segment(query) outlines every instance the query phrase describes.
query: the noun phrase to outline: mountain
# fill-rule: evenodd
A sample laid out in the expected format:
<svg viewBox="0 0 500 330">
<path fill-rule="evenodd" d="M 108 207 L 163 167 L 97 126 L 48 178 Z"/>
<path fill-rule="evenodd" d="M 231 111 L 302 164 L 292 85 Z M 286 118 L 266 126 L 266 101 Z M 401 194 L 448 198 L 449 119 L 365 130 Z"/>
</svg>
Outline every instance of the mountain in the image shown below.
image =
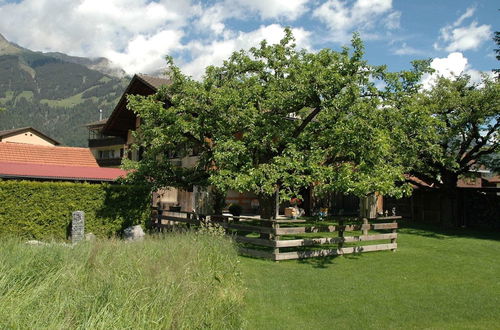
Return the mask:
<svg viewBox="0 0 500 330">
<path fill-rule="evenodd" d="M 55 52 L 51 52 L 42 54 L 52 57 L 68 62 L 85 66 L 91 70 L 95 70 L 107 75 L 112 76 L 119 78 L 123 78 L 126 74 L 124 70 L 118 67 L 113 65 L 108 59 L 102 57 L 94 58 L 90 58 L 71 56 L 67 55 L 63 53 Z"/>
<path fill-rule="evenodd" d="M 92 59 L 71 56 L 61 53 L 47 53 L 35 52 L 8 41 L 0 33 L 0 107 L 8 110 L 0 113 L 0 130 L 18 127 L 32 126 L 64 144 L 72 146 L 86 146 L 88 135 L 85 124 L 99 119 L 99 109 L 102 109 L 105 117 L 110 114 L 124 90 L 128 82 L 121 70 L 113 67 L 107 59 L 103 58 Z"/>
</svg>

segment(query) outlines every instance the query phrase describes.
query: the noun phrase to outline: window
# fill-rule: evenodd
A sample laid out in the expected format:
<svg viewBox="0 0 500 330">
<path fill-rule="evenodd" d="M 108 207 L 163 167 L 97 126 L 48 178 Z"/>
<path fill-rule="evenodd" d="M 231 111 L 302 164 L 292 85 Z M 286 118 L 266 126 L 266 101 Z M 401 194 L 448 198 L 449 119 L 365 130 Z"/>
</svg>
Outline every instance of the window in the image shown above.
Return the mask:
<svg viewBox="0 0 500 330">
<path fill-rule="evenodd" d="M 99 153 L 99 159 L 111 159 L 115 158 L 115 150 L 100 150 Z"/>
</svg>

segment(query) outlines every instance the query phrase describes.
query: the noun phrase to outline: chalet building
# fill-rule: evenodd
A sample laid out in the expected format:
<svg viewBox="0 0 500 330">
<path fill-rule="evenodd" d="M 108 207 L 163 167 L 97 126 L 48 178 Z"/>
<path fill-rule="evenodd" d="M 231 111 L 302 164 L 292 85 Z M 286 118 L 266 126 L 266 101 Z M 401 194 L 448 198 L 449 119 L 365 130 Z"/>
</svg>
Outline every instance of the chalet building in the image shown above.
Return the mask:
<svg viewBox="0 0 500 330">
<path fill-rule="evenodd" d="M 120 167 L 122 160 L 125 154 L 126 141 L 124 138 L 117 136 L 110 136 L 104 135 L 102 131 L 106 124 L 107 119 L 98 121 L 86 125 L 89 132 L 88 145 L 90 150 L 100 167 L 113 167 L 117 168 Z"/>
<path fill-rule="evenodd" d="M 124 93 L 108 119 L 86 125 L 89 131 L 89 147 L 99 165 L 105 167 L 118 167 L 124 157 L 134 160 L 140 160 L 142 156 L 142 150 L 129 151 L 130 147 L 134 142 L 132 132 L 140 128 L 140 120 L 133 111 L 127 109 L 127 95 L 138 95 L 147 96 L 156 93 L 161 86 L 169 84 L 170 80 L 142 74 L 134 75 Z M 191 191 L 173 188 L 160 191 L 154 194 L 153 199 L 156 205 L 159 201 L 166 210 L 169 206 L 180 205 L 183 211 L 190 211 L 194 209 L 196 195 L 198 190 L 196 186 Z M 227 204 L 234 203 L 240 204 L 246 212 L 250 212 L 252 208 L 251 201 L 257 199 L 255 195 L 248 193 L 239 193 L 235 191 L 228 191 L 226 200 Z M 198 158 L 194 153 L 181 157 L 173 157 L 171 161 L 179 166 L 188 167 L 193 166 Z"/>
<path fill-rule="evenodd" d="M 19 128 L 8 130 L 0 131 L 0 142 L 7 143 L 20 143 L 36 145 L 47 146 L 55 146 L 60 145 L 60 143 L 46 135 L 35 129 L 31 127 L 25 127 L 23 128 Z"/>
</svg>

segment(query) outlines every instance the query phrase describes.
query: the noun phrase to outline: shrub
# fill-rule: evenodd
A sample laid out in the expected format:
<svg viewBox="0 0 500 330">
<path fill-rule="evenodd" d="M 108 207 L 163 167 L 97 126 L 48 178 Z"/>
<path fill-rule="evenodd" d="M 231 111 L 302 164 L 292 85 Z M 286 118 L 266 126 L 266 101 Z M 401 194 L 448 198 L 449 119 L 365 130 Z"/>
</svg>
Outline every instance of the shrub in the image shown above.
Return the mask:
<svg viewBox="0 0 500 330">
<path fill-rule="evenodd" d="M 243 284 L 240 276 L 236 250 L 229 238 L 192 232 L 182 233 L 173 233 L 147 238 L 141 242 L 128 243 L 115 239 L 98 240 L 94 242 L 83 242 L 73 247 L 54 244 L 39 246 L 31 246 L 21 243 L 19 239 L 0 239 L 0 295 L 1 299 L 0 318 L 0 328 L 29 329 L 93 329 L 196 329 L 209 328 L 220 329 L 227 328 L 234 329 L 242 327 Z"/>
<path fill-rule="evenodd" d="M 144 224 L 149 217 L 149 206 L 150 196 L 147 187 L 101 184 L 39 182 L 21 181 L 0 181 L 0 234 L 6 234 L 39 239 L 48 238 L 63 239 L 67 237 L 73 211 L 80 210 L 85 212 L 85 232 L 92 232 L 98 236 L 112 236 L 131 225 Z"/>
</svg>

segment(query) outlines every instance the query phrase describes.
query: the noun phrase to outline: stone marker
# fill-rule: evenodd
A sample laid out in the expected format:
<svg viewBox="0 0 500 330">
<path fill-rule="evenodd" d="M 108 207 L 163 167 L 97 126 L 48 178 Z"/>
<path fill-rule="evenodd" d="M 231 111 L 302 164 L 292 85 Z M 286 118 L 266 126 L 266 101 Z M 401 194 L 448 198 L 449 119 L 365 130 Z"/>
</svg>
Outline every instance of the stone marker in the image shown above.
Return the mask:
<svg viewBox="0 0 500 330">
<path fill-rule="evenodd" d="M 48 244 L 37 240 L 30 240 L 26 242 L 25 243 L 25 244 L 30 245 L 46 245 Z"/>
<path fill-rule="evenodd" d="M 85 240 L 88 241 L 95 241 L 96 239 L 96 235 L 92 233 L 89 233 L 85 234 Z"/>
<path fill-rule="evenodd" d="M 72 213 L 72 219 L 71 236 L 71 240 L 73 244 L 78 242 L 84 239 L 84 231 L 85 213 L 82 211 L 75 211 L 73 212 Z"/>
<path fill-rule="evenodd" d="M 144 239 L 145 234 L 141 226 L 139 225 L 135 225 L 124 229 L 124 236 L 125 240 L 131 241 L 142 240 Z"/>
</svg>

